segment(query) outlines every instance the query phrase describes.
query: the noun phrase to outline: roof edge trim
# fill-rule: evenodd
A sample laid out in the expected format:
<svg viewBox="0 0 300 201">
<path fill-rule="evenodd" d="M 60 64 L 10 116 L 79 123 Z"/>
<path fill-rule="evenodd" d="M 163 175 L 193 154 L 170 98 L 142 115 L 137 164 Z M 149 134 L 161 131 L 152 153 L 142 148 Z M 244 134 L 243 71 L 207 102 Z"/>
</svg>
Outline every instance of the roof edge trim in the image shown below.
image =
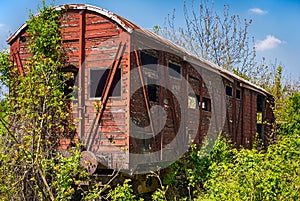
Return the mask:
<svg viewBox="0 0 300 201">
<path fill-rule="evenodd" d="M 54 7 L 55 10 L 71 9 L 80 10 L 86 10 L 95 12 L 101 15 L 105 16 L 109 18 L 118 24 L 127 31 L 127 32 L 132 33 L 134 28 L 132 27 L 127 23 L 122 18 L 115 14 L 105 9 L 90 5 L 84 4 L 65 4 L 63 5 L 62 5 Z M 7 43 L 10 44 L 22 31 L 23 30 L 27 27 L 27 23 L 25 23 L 17 29 L 7 40 Z M 36 16 L 37 16 L 40 14 L 38 13 Z"/>
</svg>

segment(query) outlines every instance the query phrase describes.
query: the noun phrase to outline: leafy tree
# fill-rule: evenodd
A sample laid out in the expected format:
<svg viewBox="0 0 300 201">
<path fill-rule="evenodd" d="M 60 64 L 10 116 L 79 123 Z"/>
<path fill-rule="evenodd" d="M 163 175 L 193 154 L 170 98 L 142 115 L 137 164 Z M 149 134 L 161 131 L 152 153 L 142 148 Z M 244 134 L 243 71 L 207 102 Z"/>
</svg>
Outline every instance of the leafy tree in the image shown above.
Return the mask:
<svg viewBox="0 0 300 201">
<path fill-rule="evenodd" d="M 281 130 L 278 132 L 282 135 L 286 135 L 285 134 L 289 135 L 300 132 L 300 93 L 294 93 L 293 95 L 286 100 L 285 105 L 284 111 L 282 115 L 282 121 L 281 126 L 280 124 Z"/>
<path fill-rule="evenodd" d="M 10 68 L 9 52 L 8 50 L 4 50 L 0 52 L 0 98 L 3 98 L 4 100 L 4 95 L 7 94 L 7 89 L 9 76 Z"/>
<path fill-rule="evenodd" d="M 1 76 L 0 77 L 0 81 L 2 85 L 8 86 L 8 84 L 9 80 L 8 80 L 10 76 L 9 75 L 11 64 L 10 66 L 9 51 L 7 50 L 2 50 L 4 51 L 0 52 L 0 72 Z"/>
<path fill-rule="evenodd" d="M 253 43 L 248 35 L 248 29 L 253 20 L 241 20 L 238 15 L 230 15 L 228 5 L 224 5 L 223 15 L 221 15 L 215 12 L 214 7 L 214 2 L 209 0 L 200 1 L 199 6 L 196 6 L 196 1 L 190 1 L 184 0 L 184 9 L 185 27 L 179 27 L 177 30 L 175 23 L 175 9 L 173 15 L 168 16 L 167 23 L 163 28 L 159 29 L 156 26 L 156 31 L 172 41 L 188 50 L 195 55 L 213 62 L 222 67 L 235 73 L 245 77 L 251 75 L 252 71 L 252 67 L 255 63 L 255 50 L 251 43 Z"/>
<path fill-rule="evenodd" d="M 252 19 L 241 19 L 239 15 L 231 15 L 229 5 L 224 5 L 223 13 L 216 12 L 215 7 L 215 2 L 220 3 L 212 0 L 184 0 L 184 12 L 185 26 L 179 27 L 176 24 L 176 18 L 175 11 L 167 17 L 164 27 L 154 26 L 153 31 L 172 41 L 176 44 L 186 49 L 195 55 L 208 60 L 258 85 L 273 93 L 273 86 L 278 82 L 279 68 L 281 68 L 281 85 L 286 90 L 285 94 L 291 95 L 290 91 L 299 91 L 299 84 L 286 79 L 282 75 L 283 69 L 282 65 L 277 65 L 277 60 L 267 65 L 264 57 L 259 61 L 257 61 L 256 52 L 254 44 L 254 38 L 250 36 L 248 30 L 252 23 Z"/>
</svg>

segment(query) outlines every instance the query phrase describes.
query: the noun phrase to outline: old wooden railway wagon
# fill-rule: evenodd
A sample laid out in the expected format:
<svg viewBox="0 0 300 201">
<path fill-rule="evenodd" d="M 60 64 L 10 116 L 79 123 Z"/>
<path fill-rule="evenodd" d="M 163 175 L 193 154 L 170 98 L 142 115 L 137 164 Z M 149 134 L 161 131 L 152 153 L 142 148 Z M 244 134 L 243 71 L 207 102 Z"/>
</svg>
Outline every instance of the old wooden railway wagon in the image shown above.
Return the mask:
<svg viewBox="0 0 300 201">
<path fill-rule="evenodd" d="M 90 163 L 89 170 L 91 174 L 98 169 L 119 169 L 131 172 L 141 172 L 150 167 L 164 167 L 178 158 L 185 152 L 192 143 L 201 143 L 205 140 L 214 141 L 221 131 L 231 138 L 237 146 L 251 147 L 257 132 L 264 141 L 270 124 L 273 120 L 273 114 L 271 108 L 272 96 L 261 88 L 209 62 L 194 56 L 171 42 L 152 33 L 115 14 L 100 8 L 88 5 L 74 4 L 55 7 L 66 10 L 60 20 L 61 24 L 61 36 L 64 49 L 67 59 L 66 68 L 75 74 L 76 80 L 69 83 L 77 85 L 77 90 L 72 104 L 73 116 L 78 119 L 77 128 L 78 138 L 85 146 L 84 156 Z M 27 25 L 23 24 L 8 40 L 11 52 L 11 60 L 21 73 L 29 55 L 27 45 L 28 36 L 26 32 Z M 61 139 L 61 149 L 68 149 L 71 139 Z"/>
</svg>

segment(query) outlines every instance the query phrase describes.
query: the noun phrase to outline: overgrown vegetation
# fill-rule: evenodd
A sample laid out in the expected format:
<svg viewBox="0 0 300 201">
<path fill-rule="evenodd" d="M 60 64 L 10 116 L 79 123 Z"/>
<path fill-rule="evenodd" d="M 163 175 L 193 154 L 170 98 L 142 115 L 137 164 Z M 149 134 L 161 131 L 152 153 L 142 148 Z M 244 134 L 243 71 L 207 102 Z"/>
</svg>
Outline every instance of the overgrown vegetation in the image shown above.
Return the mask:
<svg viewBox="0 0 300 201">
<path fill-rule="evenodd" d="M 0 53 L 0 64 L 1 68 L 0 83 L 5 86 L 8 86 L 9 82 L 9 78 L 10 66 L 9 51 L 5 50 L 1 52 Z"/>
<path fill-rule="evenodd" d="M 0 63 L 2 76 L 1 81 L 9 87 L 10 92 L 7 98 L 1 102 L 1 111 L 0 165 L 0 200 L 91 200 L 99 198 L 102 189 L 108 188 L 91 180 L 87 173 L 80 164 L 81 153 L 78 144 L 69 150 L 67 156 L 63 156 L 62 152 L 58 152 L 61 138 L 73 138 L 75 127 L 70 115 L 68 98 L 64 92 L 65 83 L 73 75 L 64 72 L 61 68 L 64 64 L 64 56 L 60 36 L 60 27 L 59 18 L 63 11 L 58 11 L 44 5 L 40 10 L 38 16 L 31 15 L 27 23 L 28 27 L 27 32 L 29 36 L 28 41 L 28 46 L 32 56 L 27 61 L 21 74 L 10 64 L 8 52 L 1 52 Z M 88 188 L 82 184 L 89 183 Z"/>
<path fill-rule="evenodd" d="M 3 61 L 8 57 L 2 57 L 1 70 L 5 82 L 9 87 L 10 93 L 6 100 L 7 110 L 6 112 L 7 116 L 2 133 L 1 142 L 1 164 L 6 164 L 1 166 L 1 198 L 12 200 L 51 200 L 70 199 L 74 193 L 76 187 L 74 185 L 77 181 L 86 178 L 84 172 L 77 163 L 79 155 L 74 150 L 74 156 L 66 159 L 54 150 L 58 148 L 60 138 L 74 133 L 75 128 L 69 115 L 68 108 L 63 91 L 63 86 L 69 75 L 62 73 L 59 69 L 63 64 L 63 55 L 59 32 L 59 18 L 60 12 L 47 7 L 42 7 L 38 17 L 30 16 L 27 32 L 30 36 L 28 43 L 29 50 L 32 55 L 28 60 L 24 68 L 23 76 L 19 75 L 15 68 L 6 68 L 12 66 Z"/>
<path fill-rule="evenodd" d="M 166 193 L 169 200 L 258 200 L 300 200 L 300 133 L 300 94 L 296 93 L 287 99 L 285 109 L 282 115 L 282 122 L 277 131 L 278 137 L 275 143 L 269 146 L 267 150 L 247 149 L 237 149 L 224 139 L 220 138 L 217 143 L 209 154 L 205 154 L 200 150 L 193 149 L 184 157 L 171 166 L 169 173 L 165 179 L 165 185 L 171 187 Z"/>
<path fill-rule="evenodd" d="M 300 97 L 299 93 L 291 96 L 287 101 L 286 111 L 284 113 L 284 122 L 280 125 L 281 127 L 278 131 L 279 137 L 277 143 L 269 146 L 266 152 L 259 151 L 255 149 L 234 151 L 231 160 L 225 159 L 219 162 L 214 161 L 209 168 L 210 173 L 210 177 L 204 184 L 205 194 L 199 197 L 200 201 L 205 198 L 209 199 L 228 200 L 300 200 L 300 170 L 299 166 L 300 162 L 300 139 L 299 124 L 300 117 L 299 113 L 300 109 L 299 105 Z"/>
<path fill-rule="evenodd" d="M 190 52 L 200 57 L 211 61 L 219 66 L 224 68 L 246 78 L 250 78 L 254 69 L 251 67 L 254 66 L 256 53 L 255 52 L 253 38 L 249 38 L 248 29 L 252 22 L 252 20 L 243 20 L 237 15 L 230 15 L 229 10 L 229 5 L 224 5 L 224 9 L 222 14 L 217 13 L 214 8 L 214 1 L 208 0 L 199 1 L 189 0 L 184 0 L 184 12 L 185 26 L 181 27 L 176 27 L 176 18 L 175 11 L 167 18 L 164 28 L 156 27 L 157 32 L 177 44 L 185 48 Z"/>
</svg>

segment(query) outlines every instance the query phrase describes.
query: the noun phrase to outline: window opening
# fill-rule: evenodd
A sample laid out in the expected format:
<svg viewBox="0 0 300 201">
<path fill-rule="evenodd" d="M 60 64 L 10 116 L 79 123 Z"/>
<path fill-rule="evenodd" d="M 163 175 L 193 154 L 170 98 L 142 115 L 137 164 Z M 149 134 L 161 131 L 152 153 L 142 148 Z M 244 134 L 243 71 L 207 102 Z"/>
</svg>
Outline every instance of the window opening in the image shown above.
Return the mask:
<svg viewBox="0 0 300 201">
<path fill-rule="evenodd" d="M 263 112 L 257 112 L 257 122 L 258 124 L 262 124 L 262 118 L 263 120 L 262 113 Z"/>
<path fill-rule="evenodd" d="M 263 110 L 263 97 L 260 95 L 258 95 L 257 98 L 257 110 L 258 112 L 262 112 Z"/>
<path fill-rule="evenodd" d="M 238 88 L 236 91 L 236 97 L 237 99 L 241 99 L 241 92 Z"/>
<path fill-rule="evenodd" d="M 147 79 L 147 90 L 149 101 L 157 102 L 158 101 L 158 97 L 157 92 L 158 92 L 157 88 L 158 88 L 157 84 L 157 80 L 156 79 L 148 78 Z"/>
<path fill-rule="evenodd" d="M 78 98 L 78 77 L 77 79 L 78 72 L 72 72 L 73 75 L 71 75 L 72 77 L 65 82 L 64 89 L 64 94 L 67 99 L 75 98 L 73 99 L 77 100 Z"/>
<path fill-rule="evenodd" d="M 29 36 L 21 36 L 20 39 L 21 42 L 24 43 L 28 40 Z"/>
<path fill-rule="evenodd" d="M 199 109 L 200 100 L 200 96 L 195 94 L 192 94 L 192 93 L 188 95 L 188 108 L 195 109 Z"/>
<path fill-rule="evenodd" d="M 155 57 L 146 53 L 142 52 L 140 53 L 141 61 L 142 65 L 146 68 L 153 71 L 157 71 L 158 58 Z"/>
<path fill-rule="evenodd" d="M 256 118 L 257 126 L 257 133 L 258 133 L 260 138 L 262 138 L 263 124 L 263 97 L 259 95 L 257 97 L 257 112 L 256 116 L 257 120 Z"/>
<path fill-rule="evenodd" d="M 177 78 L 181 78 L 181 66 L 178 65 L 173 63 L 169 62 L 169 66 L 168 64 L 169 70 L 169 75 L 172 77 Z"/>
<path fill-rule="evenodd" d="M 106 68 L 98 68 L 96 69 L 90 69 L 89 78 L 90 78 L 89 82 L 90 86 L 89 91 L 89 97 L 92 98 L 99 98 L 101 97 L 104 90 L 105 85 L 108 78 L 109 73 L 110 69 Z M 121 96 L 121 69 L 117 67 L 116 71 L 112 84 L 111 88 L 108 94 L 109 97 L 116 97 Z"/>
<path fill-rule="evenodd" d="M 202 110 L 207 111 L 211 111 L 211 100 L 208 98 L 203 97 L 202 100 Z"/>
<path fill-rule="evenodd" d="M 231 96 L 232 96 L 232 87 L 227 85 L 226 88 L 226 95 Z"/>
<path fill-rule="evenodd" d="M 64 97 L 67 99 L 73 99 L 77 100 L 78 98 L 78 68 L 77 68 L 73 66 L 68 66 L 60 69 L 61 72 L 66 73 L 69 78 L 70 79 L 66 80 L 63 86 Z"/>
</svg>

